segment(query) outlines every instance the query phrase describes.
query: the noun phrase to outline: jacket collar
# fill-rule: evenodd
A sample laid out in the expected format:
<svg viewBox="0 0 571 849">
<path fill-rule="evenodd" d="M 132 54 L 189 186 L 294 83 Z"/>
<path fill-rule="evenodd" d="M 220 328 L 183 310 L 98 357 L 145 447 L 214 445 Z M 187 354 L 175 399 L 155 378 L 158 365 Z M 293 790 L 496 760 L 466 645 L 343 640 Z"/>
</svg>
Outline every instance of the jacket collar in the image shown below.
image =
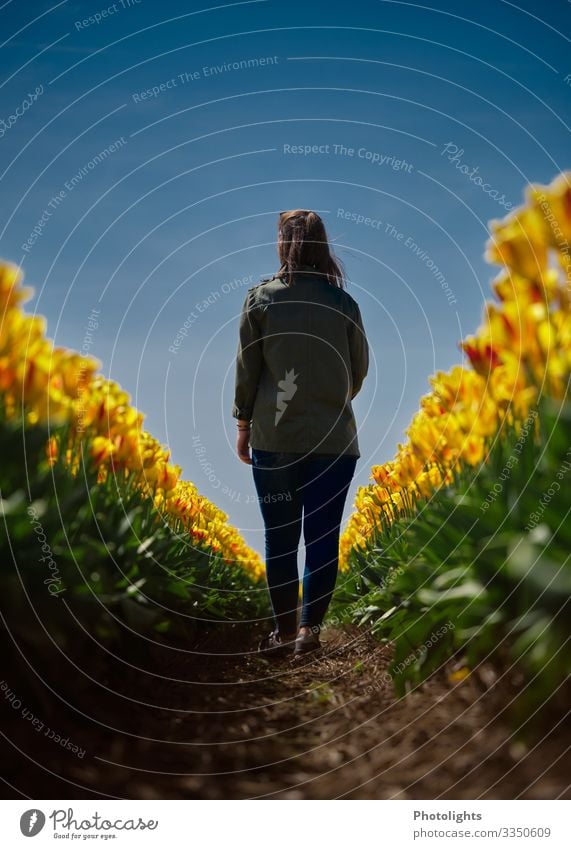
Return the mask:
<svg viewBox="0 0 571 849">
<path fill-rule="evenodd" d="M 309 265 L 300 265 L 294 272 L 295 275 L 299 274 L 316 273 L 316 267 Z M 283 279 L 284 275 L 280 275 L 280 279 Z"/>
</svg>

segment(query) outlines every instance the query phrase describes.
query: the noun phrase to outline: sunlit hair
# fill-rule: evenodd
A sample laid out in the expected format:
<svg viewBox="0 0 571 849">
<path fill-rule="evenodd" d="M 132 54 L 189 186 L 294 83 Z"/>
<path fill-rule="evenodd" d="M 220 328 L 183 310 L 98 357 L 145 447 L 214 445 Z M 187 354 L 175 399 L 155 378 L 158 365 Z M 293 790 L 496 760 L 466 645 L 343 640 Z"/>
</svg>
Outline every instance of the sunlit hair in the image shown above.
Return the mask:
<svg viewBox="0 0 571 849">
<path fill-rule="evenodd" d="M 278 253 L 281 266 L 276 276 L 285 278 L 287 285 L 292 285 L 295 272 L 303 265 L 315 266 L 316 273 L 323 275 L 331 285 L 344 289 L 346 278 L 342 262 L 334 254 L 330 247 L 324 223 L 319 215 L 312 210 L 296 209 L 280 213 L 278 221 Z"/>
</svg>

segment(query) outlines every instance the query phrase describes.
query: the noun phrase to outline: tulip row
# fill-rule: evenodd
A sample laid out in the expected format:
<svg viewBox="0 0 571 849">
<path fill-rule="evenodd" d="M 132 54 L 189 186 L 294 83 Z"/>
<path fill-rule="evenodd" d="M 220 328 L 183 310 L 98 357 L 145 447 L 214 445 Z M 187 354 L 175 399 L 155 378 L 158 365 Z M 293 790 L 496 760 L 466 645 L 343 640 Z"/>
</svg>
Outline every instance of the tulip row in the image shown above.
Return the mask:
<svg viewBox="0 0 571 849">
<path fill-rule="evenodd" d="M 194 484 L 180 479 L 181 467 L 170 463 L 170 452 L 143 428 L 144 415 L 132 406 L 128 395 L 116 383 L 97 374 L 100 365 L 97 360 L 54 345 L 46 336 L 45 318 L 26 314 L 21 305 L 31 296 L 32 290 L 22 285 L 22 271 L 16 266 L 0 262 L 0 412 L 5 421 L 22 421 L 30 427 L 48 423 L 55 426 L 65 424 L 65 444 L 58 435 L 51 437 L 47 446 L 48 460 L 52 463 L 63 456 L 72 474 L 76 474 L 85 453 L 98 465 L 98 479 L 102 484 L 111 476 L 120 479 L 134 479 L 143 496 L 153 498 L 159 516 L 177 531 L 184 531 L 195 547 L 221 556 L 227 565 L 236 565 L 256 581 L 264 575 L 264 565 L 258 554 L 247 546 L 238 531 L 228 523 L 228 515 L 199 493 Z"/>
<path fill-rule="evenodd" d="M 389 526 L 399 515 L 414 515 L 419 498 L 427 498 L 453 480 L 454 471 L 466 467 L 477 467 L 488 458 L 489 448 L 508 426 L 518 428 L 543 395 L 562 400 L 567 396 L 571 364 L 571 172 L 561 174 L 548 186 L 529 186 L 524 204 L 504 219 L 491 222 L 492 231 L 485 258 L 505 266 L 492 285 L 497 301 L 486 303 L 483 320 L 476 333 L 459 344 L 467 357 L 467 364 L 453 367 L 449 372 L 438 372 L 429 379 L 432 391 L 421 398 L 420 407 L 406 431 L 407 441 L 399 446 L 393 461 L 371 467 L 372 484 L 358 488 L 354 508 L 340 540 L 340 565 L 345 571 L 358 553 L 365 551 L 376 529 Z"/>
</svg>

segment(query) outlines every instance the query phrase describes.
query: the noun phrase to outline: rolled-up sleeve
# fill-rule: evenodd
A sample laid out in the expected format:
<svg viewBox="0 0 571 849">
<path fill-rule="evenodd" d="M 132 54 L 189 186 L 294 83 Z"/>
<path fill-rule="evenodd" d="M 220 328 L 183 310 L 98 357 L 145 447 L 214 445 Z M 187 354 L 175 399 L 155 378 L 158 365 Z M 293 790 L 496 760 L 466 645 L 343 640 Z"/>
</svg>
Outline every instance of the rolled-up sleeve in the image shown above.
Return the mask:
<svg viewBox="0 0 571 849">
<path fill-rule="evenodd" d="M 369 348 L 364 327 L 360 310 L 358 305 L 354 300 L 352 319 L 349 324 L 348 332 L 349 348 L 351 357 L 352 389 L 351 400 L 355 397 L 360 390 L 369 368 Z"/>
<path fill-rule="evenodd" d="M 238 419 L 251 420 L 255 400 L 263 365 L 263 355 L 261 329 L 257 319 L 253 292 L 248 292 L 243 304 L 239 324 L 239 338 L 236 359 L 234 400 L 232 410 L 232 416 Z"/>
</svg>

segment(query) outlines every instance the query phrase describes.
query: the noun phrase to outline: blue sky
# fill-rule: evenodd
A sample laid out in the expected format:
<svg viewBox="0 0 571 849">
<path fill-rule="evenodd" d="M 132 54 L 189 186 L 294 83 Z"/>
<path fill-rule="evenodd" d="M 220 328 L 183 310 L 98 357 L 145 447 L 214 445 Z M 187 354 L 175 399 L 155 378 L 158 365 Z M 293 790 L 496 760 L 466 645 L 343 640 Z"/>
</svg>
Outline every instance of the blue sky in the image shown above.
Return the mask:
<svg viewBox="0 0 571 849">
<path fill-rule="evenodd" d="M 90 313 L 98 309 L 98 327 L 86 349 L 102 361 L 104 373 L 120 383 L 147 417 L 147 428 L 170 448 L 185 477 L 223 509 L 253 547 L 263 553 L 263 529 L 250 468 L 235 458 L 235 422 L 231 417 L 238 316 L 247 288 L 277 269 L 275 246 L 277 212 L 297 206 L 319 210 L 349 277 L 348 291 L 359 301 L 371 349 L 371 369 L 354 407 L 359 426 L 360 459 L 344 513 L 348 517 L 357 487 L 369 482 L 370 466 L 391 459 L 432 373 L 462 361 L 457 341 L 476 329 L 495 269 L 482 260 L 487 224 L 520 203 L 527 182 L 546 182 L 571 165 L 568 132 L 571 99 L 570 2 L 442 2 L 423 5 L 390 1 L 353 3 L 264 0 L 207 7 L 199 2 L 10 2 L 0 6 L 0 123 L 1 257 L 21 264 L 36 294 L 29 307 L 45 315 L 55 343 L 81 349 Z"/>
</svg>

